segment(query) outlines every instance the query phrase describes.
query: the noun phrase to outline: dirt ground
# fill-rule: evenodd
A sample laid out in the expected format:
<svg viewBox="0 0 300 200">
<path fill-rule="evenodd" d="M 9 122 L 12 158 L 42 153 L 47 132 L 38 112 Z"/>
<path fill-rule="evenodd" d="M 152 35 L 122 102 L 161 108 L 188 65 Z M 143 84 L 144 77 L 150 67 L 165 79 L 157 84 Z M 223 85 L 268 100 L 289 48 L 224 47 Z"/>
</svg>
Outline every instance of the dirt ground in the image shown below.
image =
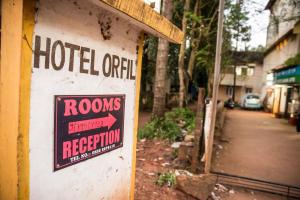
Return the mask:
<svg viewBox="0 0 300 200">
<path fill-rule="evenodd" d="M 175 171 L 170 164 L 174 158 L 172 154 L 171 143 L 166 141 L 156 140 L 148 140 L 144 141 L 139 141 L 137 147 L 137 157 L 136 176 L 135 199 L 138 200 L 194 200 L 196 199 L 174 188 L 166 186 L 161 187 L 155 184 L 155 180 L 156 181 L 159 174 L 164 172 Z M 217 191 L 213 191 L 220 200 L 285 200 L 285 197 L 239 188 L 234 187 L 227 187 L 227 191 L 223 192 Z M 151 113 L 140 113 L 139 128 L 143 127 L 148 120 L 150 119 Z"/>
<path fill-rule="evenodd" d="M 165 186 L 159 186 L 155 184 L 155 180 L 156 181 L 159 174 L 160 173 L 168 172 L 173 170 L 171 166 L 170 166 L 173 159 L 172 154 L 172 150 L 169 142 L 165 141 L 155 140 L 148 140 L 144 141 L 138 142 L 137 149 L 137 159 L 136 172 L 135 195 L 135 199 L 138 200 L 193 200 L 195 199 L 171 187 Z"/>
<path fill-rule="evenodd" d="M 225 124 L 223 131 L 225 142 L 222 143 L 217 149 L 213 170 L 216 171 L 243 176 L 280 183 L 297 186 L 300 187 L 300 158 L 299 154 L 300 150 L 300 134 L 296 132 L 295 127 L 288 124 L 287 120 L 274 118 L 268 113 L 253 111 L 231 110 L 227 112 Z"/>
<path fill-rule="evenodd" d="M 155 140 L 138 141 L 137 152 L 136 181 L 135 188 L 135 199 L 138 200 L 196 200 L 196 199 L 172 187 L 164 186 L 158 186 L 155 182 L 159 174 L 165 172 L 174 171 L 171 165 L 170 165 L 173 159 L 171 145 L 168 141 Z M 217 191 L 213 191 L 220 200 L 286 200 L 286 198 L 280 196 L 269 194 L 259 192 L 240 188 L 226 186 L 227 191 L 223 192 Z M 213 200 L 211 196 L 209 200 Z"/>
</svg>

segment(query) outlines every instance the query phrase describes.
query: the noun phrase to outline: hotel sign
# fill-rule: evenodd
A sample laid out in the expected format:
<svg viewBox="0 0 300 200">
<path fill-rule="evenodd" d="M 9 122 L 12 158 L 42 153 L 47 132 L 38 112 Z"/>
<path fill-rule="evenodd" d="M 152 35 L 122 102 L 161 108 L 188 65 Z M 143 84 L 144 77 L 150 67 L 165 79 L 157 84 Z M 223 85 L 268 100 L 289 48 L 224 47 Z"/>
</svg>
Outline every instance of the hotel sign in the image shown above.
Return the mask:
<svg viewBox="0 0 300 200">
<path fill-rule="evenodd" d="M 54 130 L 54 171 L 58 170 L 63 168 L 100 155 L 121 147 L 123 146 L 123 144 L 125 95 L 97 95 L 67 96 L 64 95 L 60 96 L 55 96 L 55 117 L 54 121 L 55 125 Z"/>
</svg>

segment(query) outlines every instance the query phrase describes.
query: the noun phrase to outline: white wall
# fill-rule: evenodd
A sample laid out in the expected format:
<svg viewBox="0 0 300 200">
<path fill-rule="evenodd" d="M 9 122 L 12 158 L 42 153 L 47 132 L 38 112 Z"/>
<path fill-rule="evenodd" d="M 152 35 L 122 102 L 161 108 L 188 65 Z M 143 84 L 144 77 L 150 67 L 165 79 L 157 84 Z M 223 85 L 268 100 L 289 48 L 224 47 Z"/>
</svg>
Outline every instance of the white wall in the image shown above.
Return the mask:
<svg viewBox="0 0 300 200">
<path fill-rule="evenodd" d="M 59 71 L 44 68 L 43 64 L 38 68 L 32 68 L 32 75 L 30 111 L 30 199 L 43 200 L 67 200 L 86 199 L 90 200 L 113 199 L 129 199 L 132 158 L 133 130 L 135 90 L 135 80 L 108 78 L 103 76 L 100 69 L 102 59 L 105 53 L 114 54 L 137 61 L 137 43 L 139 30 L 125 21 L 100 8 L 96 5 L 84 0 L 69 1 L 65 0 L 39 0 L 34 35 L 42 36 L 42 49 L 45 49 L 45 37 L 52 38 L 52 43 L 57 40 L 95 49 L 96 53 L 95 67 L 101 72 L 99 76 L 79 73 L 78 68 L 74 68 L 74 72 L 69 72 L 66 67 Z M 110 152 L 76 164 L 55 172 L 53 171 L 54 133 L 54 95 L 76 95 L 74 94 L 87 95 L 116 94 L 126 94 L 124 130 L 124 146 Z M 112 27 L 110 28 L 111 36 L 110 40 L 103 40 L 98 21 L 108 22 L 109 17 L 112 22 Z M 79 52 L 75 53 L 74 67 L 79 65 Z M 133 65 L 135 75 L 136 67 L 136 61 Z M 69 57 L 69 51 L 66 50 L 66 58 Z M 68 66 L 68 59 L 64 65 Z M 44 58 L 39 62 L 44 63 Z"/>
<path fill-rule="evenodd" d="M 298 19 L 294 17 L 300 15 L 300 1 L 286 0 L 277 0 L 272 7 L 271 10 L 268 28 L 267 41 L 267 47 L 271 45 L 281 37 L 294 26 Z M 278 20 L 271 20 L 275 17 Z"/>
</svg>

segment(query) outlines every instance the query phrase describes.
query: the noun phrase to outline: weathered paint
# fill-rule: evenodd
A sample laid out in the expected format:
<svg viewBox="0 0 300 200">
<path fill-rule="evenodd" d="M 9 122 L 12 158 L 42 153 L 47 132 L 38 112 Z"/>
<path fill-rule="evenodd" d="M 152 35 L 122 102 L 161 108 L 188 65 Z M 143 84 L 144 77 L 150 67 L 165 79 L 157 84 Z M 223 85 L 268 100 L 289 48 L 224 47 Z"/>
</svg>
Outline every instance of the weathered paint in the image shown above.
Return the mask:
<svg viewBox="0 0 300 200">
<path fill-rule="evenodd" d="M 17 149 L 17 142 L 19 130 L 19 121 L 20 79 L 21 73 L 20 69 L 21 63 L 21 53 L 22 31 L 22 19 L 23 1 L 3 0 L 1 7 L 1 16 L 2 20 L 1 27 L 1 60 L 0 79 L 1 83 L 0 86 L 0 155 L 1 159 L 0 166 L 0 199 L 17 199 L 18 186 L 18 166 L 17 159 L 18 154 Z"/>
<path fill-rule="evenodd" d="M 141 33 L 139 39 L 138 61 L 137 68 L 136 73 L 137 71 L 136 80 L 136 92 L 135 101 L 134 128 L 133 135 L 134 133 L 133 139 L 132 166 L 131 185 L 130 195 L 130 199 L 132 200 L 134 199 L 135 183 L 136 162 L 136 151 L 137 141 L 138 125 L 139 111 L 140 83 L 141 79 L 142 59 L 143 53 L 144 37 L 144 33 Z"/>
<path fill-rule="evenodd" d="M 74 67 L 74 72 L 68 71 L 68 66 L 61 70 L 54 70 L 51 65 L 49 69 L 45 69 L 44 65 L 45 59 L 41 57 L 39 68 L 32 67 L 31 84 L 30 115 L 30 199 L 129 199 L 135 136 L 134 131 L 134 114 L 139 104 L 135 104 L 137 91 L 136 87 L 138 76 L 135 80 L 104 77 L 101 71 L 102 59 L 105 53 L 114 54 L 137 61 L 137 47 L 140 30 L 126 21 L 99 7 L 87 1 L 77 0 L 76 4 L 72 1 L 55 1 L 40 0 L 38 6 L 38 12 L 35 19 L 34 36 L 41 35 L 41 49 L 45 51 L 46 37 L 51 38 L 51 45 L 57 40 L 95 49 L 95 68 L 101 72 L 97 76 L 79 73 L 79 51 L 75 52 Z M 126 94 L 125 109 L 124 136 L 124 143 L 123 147 L 107 153 L 65 168 L 55 172 L 53 170 L 53 154 L 54 148 L 53 138 L 54 110 L 54 95 L 100 95 L 103 94 Z M 110 32 L 112 36 L 104 41 L 100 26 L 101 22 L 105 22 L 111 21 Z M 66 62 L 64 66 L 68 65 L 69 52 L 66 48 L 65 54 Z M 134 62 L 134 74 L 136 74 L 136 62 Z M 56 58 L 60 59 L 59 49 Z M 35 42 L 31 45 L 35 48 Z"/>
<path fill-rule="evenodd" d="M 1 57 L 0 114 L 1 118 L 0 129 L 0 156 L 6 162 L 0 162 L 0 199 L 134 199 L 135 160 L 136 136 L 137 132 L 139 92 L 140 84 L 143 42 L 143 36 L 142 29 L 152 34 L 164 37 L 171 41 L 180 43 L 181 38 L 181 31 L 164 18 L 153 12 L 151 8 L 146 6 L 138 1 L 119 1 L 121 7 L 109 5 L 109 1 L 92 0 L 88 1 L 80 0 L 76 1 L 58 0 L 50 1 L 44 0 L 40 1 L 30 0 L 25 4 L 21 1 L 4 0 L 2 4 L 2 12 Z M 61 170 L 53 173 L 53 94 L 84 94 L 112 94 L 121 93 L 126 95 L 125 138 L 123 148 Z M 43 44 L 41 48 L 45 48 L 45 37 L 50 37 L 52 41 L 60 39 L 64 42 L 68 42 L 96 50 L 96 60 L 104 55 L 105 51 L 132 59 L 134 63 L 135 80 L 116 79 L 71 72 L 67 70 L 57 71 L 53 69 L 33 68 L 34 35 L 41 35 Z M 156 19 L 145 20 L 140 11 L 138 16 L 134 11 L 141 10 Z M 111 19 L 111 27 L 102 26 L 99 21 L 107 22 Z M 124 9 L 125 4 L 131 5 L 136 4 L 134 8 Z M 76 54 L 75 65 L 79 62 Z M 107 28 L 104 32 L 101 28 Z M 45 59 L 41 59 L 41 64 Z"/>
<path fill-rule="evenodd" d="M 115 1 L 109 0 L 92 0 L 102 2 L 119 11 L 130 18 L 134 20 L 134 23 L 140 26 L 145 31 L 157 36 L 165 38 L 171 42 L 178 43 L 182 43 L 183 37 L 183 32 L 164 17 L 158 13 L 152 8 L 141 0 L 113 0 Z"/>
<path fill-rule="evenodd" d="M 31 44 L 32 40 L 34 24 L 35 0 L 29 0 L 24 4 L 23 13 L 23 20 L 22 49 L 21 72 L 20 96 L 19 123 L 18 150 L 18 185 L 18 199 L 29 199 L 29 123 L 30 101 L 31 65 L 32 50 L 29 44 Z"/>
</svg>

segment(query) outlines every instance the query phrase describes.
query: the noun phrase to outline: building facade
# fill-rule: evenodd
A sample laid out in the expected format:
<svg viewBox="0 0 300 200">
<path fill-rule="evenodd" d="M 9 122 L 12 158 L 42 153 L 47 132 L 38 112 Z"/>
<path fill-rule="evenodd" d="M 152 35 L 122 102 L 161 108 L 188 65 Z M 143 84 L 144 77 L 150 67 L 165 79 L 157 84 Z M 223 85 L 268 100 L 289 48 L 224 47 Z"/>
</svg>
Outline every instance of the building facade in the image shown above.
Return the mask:
<svg viewBox="0 0 300 200">
<path fill-rule="evenodd" d="M 236 63 L 236 73 L 235 96 L 235 101 L 240 103 L 243 96 L 248 93 L 255 93 L 260 94 L 262 86 L 262 66 L 263 68 L 262 59 L 262 53 L 256 52 L 233 52 L 233 62 Z M 219 100 L 225 101 L 233 97 L 234 79 L 234 66 L 228 66 L 226 72 L 222 75 L 220 84 L 219 89 Z"/>
<path fill-rule="evenodd" d="M 299 99 L 298 97 L 300 80 L 295 78 L 297 70 L 296 70 L 298 63 L 290 63 L 286 62 L 290 59 L 296 58 L 300 51 L 300 1 L 290 0 L 270 0 L 266 7 L 270 12 L 270 13 L 266 44 L 266 50 L 264 55 L 263 74 L 263 80 L 262 95 L 264 99 L 264 104 L 265 108 L 272 112 L 277 116 L 294 117 L 298 109 Z"/>
</svg>

